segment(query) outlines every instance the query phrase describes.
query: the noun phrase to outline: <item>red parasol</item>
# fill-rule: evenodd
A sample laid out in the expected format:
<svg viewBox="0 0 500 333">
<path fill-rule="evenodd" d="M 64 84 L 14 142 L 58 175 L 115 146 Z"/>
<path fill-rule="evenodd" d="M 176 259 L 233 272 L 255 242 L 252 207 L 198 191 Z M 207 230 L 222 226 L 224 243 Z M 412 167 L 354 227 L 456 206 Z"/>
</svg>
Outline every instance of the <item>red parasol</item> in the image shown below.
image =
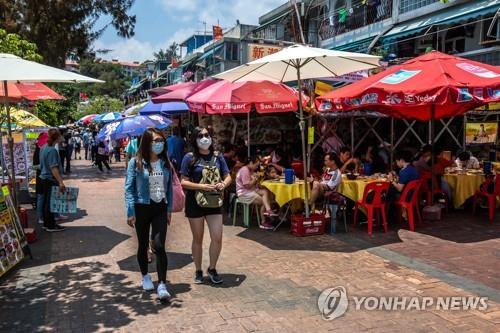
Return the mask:
<svg viewBox="0 0 500 333">
<path fill-rule="evenodd" d="M 441 53 L 436 51 L 432 51 L 360 81 L 328 93 L 317 98 L 316 105 L 319 111 L 343 111 L 363 109 L 368 109 L 378 111 L 394 117 L 426 121 L 455 116 L 477 107 L 500 99 L 500 71 L 497 67 Z"/>
<path fill-rule="evenodd" d="M 79 122 L 85 125 L 89 124 L 97 115 L 98 114 L 93 114 L 85 116 L 78 120 L 78 122 Z"/>
<path fill-rule="evenodd" d="M 269 81 L 250 81 L 233 83 L 228 81 L 219 81 L 200 91 L 187 98 L 187 101 L 191 111 L 196 112 L 205 112 L 209 114 L 224 114 L 249 113 L 253 104 L 257 112 L 262 113 L 288 112 L 297 110 L 299 97 L 297 91 L 283 84 Z M 303 104 L 307 104 L 306 99 Z"/>
<path fill-rule="evenodd" d="M 219 81 L 219 80 L 210 79 L 206 79 L 198 82 L 187 82 L 163 87 L 161 88 L 167 92 L 163 94 L 156 97 L 152 98 L 153 103 L 161 103 L 175 101 L 185 101 L 189 97 L 194 94 Z"/>
<path fill-rule="evenodd" d="M 7 85 L 8 93 L 8 97 L 9 101 L 18 101 L 24 99 L 32 101 L 43 100 L 61 100 L 66 99 L 42 83 L 36 82 L 26 82 L 18 83 L 8 82 Z M 3 100 L 5 99 L 5 94 L 2 86 L 0 86 L 0 99 Z"/>
</svg>

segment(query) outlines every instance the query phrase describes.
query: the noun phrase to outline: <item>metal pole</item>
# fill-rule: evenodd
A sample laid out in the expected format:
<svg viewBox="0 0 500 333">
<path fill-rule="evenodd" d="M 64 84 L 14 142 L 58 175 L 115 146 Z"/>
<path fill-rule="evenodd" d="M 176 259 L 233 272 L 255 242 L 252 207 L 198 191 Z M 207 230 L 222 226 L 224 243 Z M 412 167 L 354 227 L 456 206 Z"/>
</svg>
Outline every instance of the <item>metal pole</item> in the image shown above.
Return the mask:
<svg viewBox="0 0 500 333">
<path fill-rule="evenodd" d="M 431 106 L 431 130 L 430 132 L 431 136 L 430 140 L 431 148 L 431 188 L 431 199 L 430 206 L 434 205 L 434 194 L 433 192 L 435 184 L 435 172 L 434 167 L 435 159 L 434 154 L 435 150 L 434 146 L 434 142 L 435 120 L 435 106 L 433 103 Z"/>
<path fill-rule="evenodd" d="M 391 117 L 391 140 L 390 157 L 390 164 L 391 170 L 393 166 L 394 152 L 394 119 L 395 118 Z"/>
<path fill-rule="evenodd" d="M 354 127 L 354 117 L 351 117 L 350 122 L 351 140 L 351 153 L 353 157 L 354 155 L 355 145 L 354 140 L 355 142 Z"/>
<path fill-rule="evenodd" d="M 303 167 L 304 177 L 304 183 L 305 189 L 304 187 L 305 199 L 305 212 L 306 218 L 310 218 L 309 203 L 309 195 L 307 167 L 306 150 L 305 125 L 303 113 L 302 98 L 302 84 L 300 74 L 300 61 L 301 60 L 297 59 L 295 64 L 297 72 L 297 77 L 299 97 L 299 113 L 300 115 L 299 126 L 301 134 L 302 148 Z"/>
<path fill-rule="evenodd" d="M 247 115 L 247 145 L 248 149 L 247 154 L 249 158 L 251 156 L 250 139 L 250 112 L 248 112 Z"/>
<path fill-rule="evenodd" d="M 13 204 L 17 212 L 17 195 L 16 186 L 15 169 L 15 165 L 13 147 L 14 147 L 13 142 L 12 132 L 11 125 L 11 121 L 10 108 L 8 98 L 8 86 L 7 81 L 3 81 L 4 89 L 4 93 L 6 100 L 7 119 L 8 135 L 8 141 L 10 164 L 11 174 L 10 181 L 11 179 L 12 192 Z"/>
</svg>

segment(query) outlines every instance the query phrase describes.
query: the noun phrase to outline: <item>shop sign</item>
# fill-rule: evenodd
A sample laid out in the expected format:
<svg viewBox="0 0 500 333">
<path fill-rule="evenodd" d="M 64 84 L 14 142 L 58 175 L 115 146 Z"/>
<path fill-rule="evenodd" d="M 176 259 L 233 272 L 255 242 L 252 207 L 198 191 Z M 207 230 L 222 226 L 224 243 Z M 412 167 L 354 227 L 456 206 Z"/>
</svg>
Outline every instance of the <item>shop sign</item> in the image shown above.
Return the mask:
<svg viewBox="0 0 500 333">
<path fill-rule="evenodd" d="M 263 44 L 248 44 L 248 62 L 252 61 L 277 52 L 281 50 L 283 47 L 275 45 Z"/>
</svg>

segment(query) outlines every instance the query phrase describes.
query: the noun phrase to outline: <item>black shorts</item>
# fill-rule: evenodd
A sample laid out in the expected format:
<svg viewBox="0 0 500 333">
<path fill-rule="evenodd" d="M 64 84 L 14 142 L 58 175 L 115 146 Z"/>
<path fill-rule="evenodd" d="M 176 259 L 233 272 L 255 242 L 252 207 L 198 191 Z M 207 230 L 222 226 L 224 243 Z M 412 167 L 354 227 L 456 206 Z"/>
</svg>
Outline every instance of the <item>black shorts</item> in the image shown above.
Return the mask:
<svg viewBox="0 0 500 333">
<path fill-rule="evenodd" d="M 188 190 L 186 191 L 185 210 L 185 216 L 188 218 L 199 218 L 204 217 L 208 215 L 218 215 L 222 214 L 222 207 L 216 208 L 208 208 L 200 207 L 197 203 L 195 197 L 195 191 Z"/>
</svg>

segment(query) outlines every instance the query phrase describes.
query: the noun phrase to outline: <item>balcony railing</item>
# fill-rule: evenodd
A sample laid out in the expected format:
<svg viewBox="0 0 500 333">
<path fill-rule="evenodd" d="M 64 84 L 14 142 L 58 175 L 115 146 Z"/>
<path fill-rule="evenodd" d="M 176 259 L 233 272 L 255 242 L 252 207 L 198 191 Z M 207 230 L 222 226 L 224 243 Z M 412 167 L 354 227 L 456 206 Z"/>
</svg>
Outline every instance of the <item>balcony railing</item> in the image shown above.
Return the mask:
<svg viewBox="0 0 500 333">
<path fill-rule="evenodd" d="M 319 28 L 319 35 L 321 40 L 329 39 L 347 32 L 355 30 L 386 19 L 391 17 L 392 13 L 392 0 L 387 0 L 385 1 L 380 1 L 379 5 L 373 6 L 364 5 L 353 9 L 351 13 L 347 10 L 347 12 L 338 11 L 322 21 Z"/>
</svg>

